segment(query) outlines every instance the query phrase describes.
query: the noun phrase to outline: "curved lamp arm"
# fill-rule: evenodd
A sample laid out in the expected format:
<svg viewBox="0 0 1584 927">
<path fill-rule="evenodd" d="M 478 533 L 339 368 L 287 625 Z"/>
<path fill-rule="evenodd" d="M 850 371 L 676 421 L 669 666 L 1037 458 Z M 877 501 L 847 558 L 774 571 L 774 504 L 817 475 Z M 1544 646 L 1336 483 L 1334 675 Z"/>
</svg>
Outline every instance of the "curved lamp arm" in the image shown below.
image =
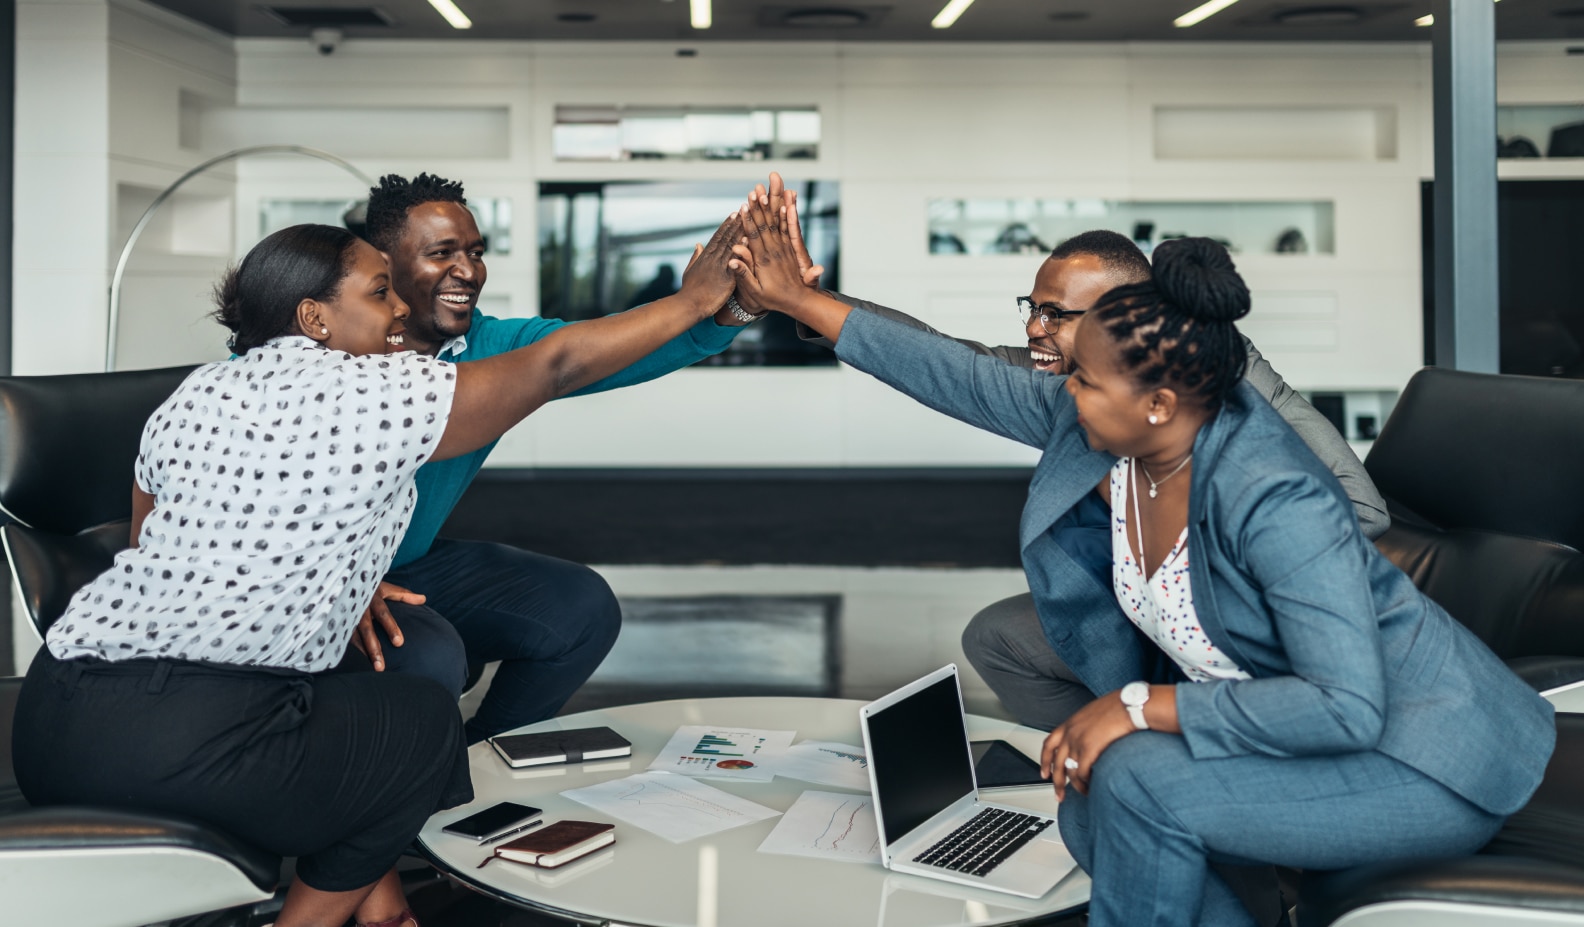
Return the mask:
<svg viewBox="0 0 1584 927">
<path fill-rule="evenodd" d="M 125 271 L 133 250 L 142 233 L 160 207 L 186 182 L 216 165 L 254 154 L 301 154 L 335 164 L 351 174 L 367 187 L 374 187 L 374 181 L 360 170 L 344 159 L 322 150 L 297 145 L 261 145 L 238 149 L 222 154 L 200 164 L 185 173 L 159 194 L 138 220 L 121 252 L 114 271 L 109 295 L 105 372 L 114 372 L 119 324 L 121 288 Z"/>
</svg>

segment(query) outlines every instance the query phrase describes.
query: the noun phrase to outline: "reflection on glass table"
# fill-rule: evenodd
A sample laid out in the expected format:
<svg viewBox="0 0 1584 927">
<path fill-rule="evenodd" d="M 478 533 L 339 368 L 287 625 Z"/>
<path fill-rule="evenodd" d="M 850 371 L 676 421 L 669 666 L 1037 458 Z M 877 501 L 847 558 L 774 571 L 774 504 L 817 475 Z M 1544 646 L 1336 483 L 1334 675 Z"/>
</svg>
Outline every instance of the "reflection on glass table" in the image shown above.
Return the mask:
<svg viewBox="0 0 1584 927">
<path fill-rule="evenodd" d="M 1129 236 L 1147 253 L 1162 240 L 1199 235 L 1220 241 L 1236 254 L 1335 254 L 1334 205 L 1331 201 L 1298 201 L 1190 202 L 1113 200 L 1094 198 L 1062 199 L 939 199 L 928 201 L 928 249 L 931 254 L 1043 254 L 1067 238 L 1088 230 L 1107 229 Z"/>
<path fill-rule="evenodd" d="M 620 312 L 676 292 L 696 242 L 706 241 L 729 213 L 745 201 L 751 182 L 628 182 L 542 182 L 539 188 L 540 312 L 543 317 L 577 321 Z M 702 363 L 708 366 L 795 366 L 835 364 L 833 352 L 800 341 L 789 318 L 773 314 L 743 331 L 727 351 Z M 839 288 L 839 184 L 830 181 L 788 181 L 788 188 L 797 191 L 805 237 L 813 260 L 827 268 L 822 285 L 833 290 Z"/>
<path fill-rule="evenodd" d="M 762 850 L 780 815 L 678 843 L 609 817 L 562 794 L 643 773 L 680 726 L 695 725 L 794 730 L 797 740 L 860 744 L 859 701 L 815 698 L 719 698 L 651 702 L 565 716 L 521 729 L 536 732 L 606 725 L 633 742 L 632 757 L 553 767 L 510 769 L 487 744 L 475 744 L 469 752 L 476 797 L 472 804 L 434 815 L 418 838 L 420 849 L 444 871 L 487 896 L 582 924 L 616 923 L 662 927 L 804 927 L 815 924 L 926 927 L 1017 924 L 1081 911 L 1089 899 L 1089 877 L 1076 869 L 1037 901 L 890 871 L 875 863 Z M 564 819 L 615 822 L 618 834 L 614 846 L 554 870 L 498 862 L 477 869 L 492 850 L 441 831 L 445 824 L 500 801 L 515 801 L 544 809 L 546 822 Z M 866 794 L 777 776 L 773 781 L 690 780 L 784 813 L 807 791 L 866 798 Z M 1005 739 L 1025 753 L 1036 755 L 1044 733 L 1009 722 L 968 715 L 968 734 L 975 739 Z M 1049 785 L 997 791 L 995 801 L 1054 814 L 1057 805 Z"/>
</svg>

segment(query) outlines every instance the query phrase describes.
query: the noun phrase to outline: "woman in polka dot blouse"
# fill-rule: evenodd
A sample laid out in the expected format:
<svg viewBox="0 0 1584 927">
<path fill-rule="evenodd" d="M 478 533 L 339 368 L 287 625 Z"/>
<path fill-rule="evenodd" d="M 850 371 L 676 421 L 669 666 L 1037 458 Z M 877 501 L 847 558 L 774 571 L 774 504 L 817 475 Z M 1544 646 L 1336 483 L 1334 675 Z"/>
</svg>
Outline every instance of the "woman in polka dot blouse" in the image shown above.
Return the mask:
<svg viewBox="0 0 1584 927">
<path fill-rule="evenodd" d="M 233 332 L 234 359 L 198 368 L 152 416 L 144 429 L 133 489 L 132 547 L 78 593 L 49 633 L 20 693 L 15 726 L 15 765 L 22 792 L 35 804 L 76 803 L 166 813 L 203 820 L 261 848 L 298 859 L 296 876 L 276 925 L 414 924 L 392 866 L 432 812 L 471 800 L 463 731 L 456 707 L 439 684 L 418 676 L 368 672 L 331 674 L 402 537 L 415 502 L 414 473 L 424 461 L 466 454 L 490 442 L 545 402 L 621 370 L 721 308 L 735 285 L 726 261 L 740 223 L 734 215 L 696 253 L 678 294 L 617 316 L 565 327 L 531 346 L 476 362 L 450 364 L 401 348 L 406 306 L 392 293 L 385 256 L 341 228 L 305 225 L 279 231 L 257 245 L 217 289 L 218 319 Z"/>
</svg>

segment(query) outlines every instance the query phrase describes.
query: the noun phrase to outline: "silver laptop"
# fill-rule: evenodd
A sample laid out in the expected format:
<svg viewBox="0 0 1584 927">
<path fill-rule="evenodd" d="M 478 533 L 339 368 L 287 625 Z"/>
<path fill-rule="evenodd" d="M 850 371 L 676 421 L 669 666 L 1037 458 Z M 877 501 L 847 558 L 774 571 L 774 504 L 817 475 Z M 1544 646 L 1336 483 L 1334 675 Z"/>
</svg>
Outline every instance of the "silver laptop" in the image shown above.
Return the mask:
<svg viewBox="0 0 1584 927">
<path fill-rule="evenodd" d="M 861 708 L 860 719 L 885 868 L 1036 899 L 1044 895 L 1077 865 L 1059 837 L 1054 816 L 979 800 L 956 666 L 951 664 Z"/>
</svg>

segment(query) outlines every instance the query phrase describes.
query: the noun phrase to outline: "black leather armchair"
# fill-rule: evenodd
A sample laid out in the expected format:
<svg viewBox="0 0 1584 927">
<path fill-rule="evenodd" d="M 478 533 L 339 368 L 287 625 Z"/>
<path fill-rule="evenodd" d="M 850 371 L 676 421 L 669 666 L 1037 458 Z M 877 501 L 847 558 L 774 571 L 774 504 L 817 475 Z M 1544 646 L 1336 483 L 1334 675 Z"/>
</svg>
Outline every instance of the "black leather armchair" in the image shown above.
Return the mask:
<svg viewBox="0 0 1584 927">
<path fill-rule="evenodd" d="M 1584 382 L 1425 369 L 1411 379 L 1365 464 L 1388 503 L 1394 526 L 1376 543 L 1423 590 L 1478 635 L 1538 690 L 1564 707 L 1584 692 L 1584 502 L 1579 466 L 1584 460 Z M 1299 927 L 1414 927 L 1418 925 L 1574 925 L 1584 927 L 1584 714 L 1558 714 L 1558 744 L 1539 791 L 1478 856 L 1305 874 L 1299 906 Z M 1470 756 L 1470 763 L 1499 763 L 1503 758 Z"/>
<path fill-rule="evenodd" d="M 193 368 L 173 368 L 122 373 L 0 379 L 0 512 L 8 521 L 0 535 L 28 616 L 41 636 L 62 612 L 77 589 L 110 565 L 115 553 L 128 545 L 133 467 L 144 422 Z M 271 899 L 279 881 L 281 860 L 197 822 L 163 816 L 84 807 L 29 808 L 16 786 L 11 757 L 11 729 L 20 678 L 0 679 L 0 881 L 0 922 L 19 924 L 131 927 Z"/>
</svg>

